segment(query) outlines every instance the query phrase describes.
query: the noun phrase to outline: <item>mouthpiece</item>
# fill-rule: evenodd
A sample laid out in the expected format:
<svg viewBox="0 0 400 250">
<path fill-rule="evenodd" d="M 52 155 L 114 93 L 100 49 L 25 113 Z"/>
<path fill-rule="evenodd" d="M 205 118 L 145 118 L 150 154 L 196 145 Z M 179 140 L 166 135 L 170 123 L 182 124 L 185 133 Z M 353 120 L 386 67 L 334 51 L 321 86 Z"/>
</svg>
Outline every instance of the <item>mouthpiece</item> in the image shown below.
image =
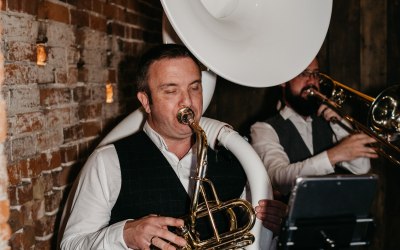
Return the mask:
<svg viewBox="0 0 400 250">
<path fill-rule="evenodd" d="M 314 96 L 316 94 L 315 90 L 317 89 L 313 86 L 309 86 L 305 91 L 306 92 L 308 96 Z"/>
<path fill-rule="evenodd" d="M 190 123 L 192 123 L 194 119 L 194 112 L 188 107 L 184 107 L 178 111 L 177 118 L 180 123 L 186 125 L 190 125 Z"/>
</svg>

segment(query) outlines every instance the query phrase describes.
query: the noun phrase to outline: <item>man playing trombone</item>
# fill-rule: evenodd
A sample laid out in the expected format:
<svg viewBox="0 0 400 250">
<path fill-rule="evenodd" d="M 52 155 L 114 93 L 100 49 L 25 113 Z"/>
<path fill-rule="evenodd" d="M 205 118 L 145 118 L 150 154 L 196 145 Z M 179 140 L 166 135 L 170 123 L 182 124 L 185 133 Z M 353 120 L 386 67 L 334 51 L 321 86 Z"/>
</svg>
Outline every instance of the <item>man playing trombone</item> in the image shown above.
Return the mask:
<svg viewBox="0 0 400 250">
<path fill-rule="evenodd" d="M 344 129 L 337 124 L 330 122 L 333 118 L 343 120 L 338 114 L 315 99 L 309 97 L 309 88 L 319 89 L 319 67 L 318 62 L 315 57 L 307 68 L 293 79 L 281 85 L 282 89 L 282 101 L 280 102 L 279 113 L 263 122 L 257 122 L 251 126 L 251 142 L 253 147 L 262 159 L 270 177 L 273 187 L 285 195 L 289 194 L 297 177 L 311 175 L 326 175 L 334 173 L 366 174 L 370 168 L 369 158 L 377 158 L 377 153 L 368 144 L 375 142 L 374 139 L 362 133 L 358 133 L 349 135 Z"/>
</svg>

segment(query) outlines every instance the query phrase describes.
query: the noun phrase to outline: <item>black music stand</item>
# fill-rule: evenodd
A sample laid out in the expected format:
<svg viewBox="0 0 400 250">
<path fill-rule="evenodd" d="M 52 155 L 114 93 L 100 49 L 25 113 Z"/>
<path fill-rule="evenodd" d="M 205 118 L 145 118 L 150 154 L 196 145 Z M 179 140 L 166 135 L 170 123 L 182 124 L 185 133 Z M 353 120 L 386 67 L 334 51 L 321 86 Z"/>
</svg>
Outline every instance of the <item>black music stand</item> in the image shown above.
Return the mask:
<svg viewBox="0 0 400 250">
<path fill-rule="evenodd" d="M 370 217 L 370 208 L 375 195 L 377 183 L 377 175 L 365 175 L 361 176 L 349 175 L 334 176 L 314 177 L 304 177 L 298 178 L 289 200 L 289 214 L 281 232 L 278 245 L 278 249 L 334 249 L 349 248 L 353 246 L 368 245 L 370 242 L 374 222 L 372 217 Z"/>
</svg>

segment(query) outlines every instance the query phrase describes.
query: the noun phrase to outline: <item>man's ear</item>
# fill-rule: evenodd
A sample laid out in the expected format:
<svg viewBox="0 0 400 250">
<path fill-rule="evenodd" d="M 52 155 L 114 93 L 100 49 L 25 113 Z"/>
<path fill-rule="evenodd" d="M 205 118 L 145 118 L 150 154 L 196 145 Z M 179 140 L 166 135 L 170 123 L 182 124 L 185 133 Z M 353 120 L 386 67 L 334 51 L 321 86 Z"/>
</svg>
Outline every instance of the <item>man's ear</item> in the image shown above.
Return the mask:
<svg viewBox="0 0 400 250">
<path fill-rule="evenodd" d="M 137 93 L 137 97 L 138 99 L 141 103 L 146 112 L 146 113 L 150 113 L 151 111 L 149 102 L 149 98 L 147 94 L 144 91 L 140 91 Z"/>
</svg>

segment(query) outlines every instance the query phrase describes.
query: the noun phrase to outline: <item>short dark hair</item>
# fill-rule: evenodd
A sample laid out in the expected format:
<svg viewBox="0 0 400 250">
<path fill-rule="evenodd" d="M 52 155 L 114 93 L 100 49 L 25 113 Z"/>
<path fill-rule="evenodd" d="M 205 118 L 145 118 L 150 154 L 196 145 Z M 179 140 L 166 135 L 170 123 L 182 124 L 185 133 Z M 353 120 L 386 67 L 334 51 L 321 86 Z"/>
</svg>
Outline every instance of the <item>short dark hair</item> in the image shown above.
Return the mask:
<svg viewBox="0 0 400 250">
<path fill-rule="evenodd" d="M 188 57 L 192 59 L 198 66 L 200 71 L 200 64 L 196 57 L 188 50 L 185 46 L 177 44 L 162 44 L 151 48 L 142 55 L 138 63 L 137 68 L 136 79 L 137 89 L 139 92 L 144 91 L 148 95 L 151 101 L 151 95 L 148 82 L 148 72 L 151 65 L 155 62 L 164 59 L 183 58 Z"/>
</svg>

